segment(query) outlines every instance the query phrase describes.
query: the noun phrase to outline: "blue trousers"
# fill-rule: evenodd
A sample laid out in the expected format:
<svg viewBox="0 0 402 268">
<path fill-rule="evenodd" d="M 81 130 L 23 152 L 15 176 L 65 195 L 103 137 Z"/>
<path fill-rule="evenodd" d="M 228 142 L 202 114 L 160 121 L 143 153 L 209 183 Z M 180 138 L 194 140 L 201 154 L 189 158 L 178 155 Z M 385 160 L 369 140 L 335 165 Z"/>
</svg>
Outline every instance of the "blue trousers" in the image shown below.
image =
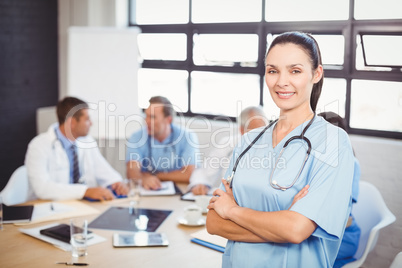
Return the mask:
<svg viewBox="0 0 402 268">
<path fill-rule="evenodd" d="M 348 263 L 357 260 L 353 257 L 356 252 L 357 251 L 361 232 L 360 228 L 356 223 L 354 219 L 353 220 L 352 225 L 345 229 L 345 231 L 340 247 L 338 254 L 333 267 L 336 268 L 342 267 L 344 265 Z"/>
</svg>

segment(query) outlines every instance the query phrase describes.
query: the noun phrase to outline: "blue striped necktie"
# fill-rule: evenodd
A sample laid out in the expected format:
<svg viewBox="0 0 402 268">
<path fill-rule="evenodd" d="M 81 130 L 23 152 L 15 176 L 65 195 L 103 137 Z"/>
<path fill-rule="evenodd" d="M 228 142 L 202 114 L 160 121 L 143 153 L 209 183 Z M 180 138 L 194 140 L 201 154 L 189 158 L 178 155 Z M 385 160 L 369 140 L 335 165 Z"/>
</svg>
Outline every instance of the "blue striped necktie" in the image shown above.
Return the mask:
<svg viewBox="0 0 402 268">
<path fill-rule="evenodd" d="M 78 162 L 78 158 L 77 154 L 76 147 L 75 145 L 72 145 L 71 148 L 73 155 L 73 183 L 77 183 L 79 182 L 80 174 Z"/>
</svg>

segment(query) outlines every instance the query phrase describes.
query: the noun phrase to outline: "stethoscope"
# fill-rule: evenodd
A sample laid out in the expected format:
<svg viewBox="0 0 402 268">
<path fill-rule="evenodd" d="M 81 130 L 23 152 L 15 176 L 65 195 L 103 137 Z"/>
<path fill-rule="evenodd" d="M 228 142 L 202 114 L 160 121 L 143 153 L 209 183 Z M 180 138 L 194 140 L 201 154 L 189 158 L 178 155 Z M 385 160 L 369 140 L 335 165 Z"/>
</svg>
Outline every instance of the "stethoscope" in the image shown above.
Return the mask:
<svg viewBox="0 0 402 268">
<path fill-rule="evenodd" d="M 311 143 L 307 137 L 304 136 L 306 132 L 313 122 L 316 116 L 314 112 L 314 116 L 303 130 L 301 134 L 297 136 L 294 136 L 288 139 L 281 150 L 279 155 L 272 170 L 270 174 L 269 181 L 271 186 L 275 189 L 282 190 L 284 191 L 292 187 L 296 182 L 300 176 L 305 165 L 307 161 L 311 151 Z M 300 169 L 297 175 L 290 185 L 284 186 L 279 185 L 277 181 L 272 179 L 278 162 L 287 146 L 291 142 L 297 139 L 303 140 L 307 143 L 308 147 L 307 151 L 306 156 Z M 230 176 L 226 178 L 226 182 L 229 183 L 230 188 L 232 188 L 234 176 L 239 162 L 241 159 L 257 141 L 272 125 L 278 121 L 277 119 L 272 122 L 259 133 L 259 134 L 238 157 L 235 163 Z"/>
<path fill-rule="evenodd" d="M 149 156 L 148 160 L 149 162 L 146 168 L 149 172 L 154 173 L 156 172 L 156 168 L 153 167 L 152 152 L 151 140 L 151 136 L 149 134 L 148 137 L 147 142 L 148 148 L 148 152 L 149 152 L 148 156 Z M 166 153 L 168 147 L 172 148 L 172 154 L 175 155 L 176 153 L 176 151 L 174 143 L 174 130 L 172 126 L 171 127 L 170 139 L 169 141 L 166 145 L 164 149 L 165 154 Z"/>
</svg>

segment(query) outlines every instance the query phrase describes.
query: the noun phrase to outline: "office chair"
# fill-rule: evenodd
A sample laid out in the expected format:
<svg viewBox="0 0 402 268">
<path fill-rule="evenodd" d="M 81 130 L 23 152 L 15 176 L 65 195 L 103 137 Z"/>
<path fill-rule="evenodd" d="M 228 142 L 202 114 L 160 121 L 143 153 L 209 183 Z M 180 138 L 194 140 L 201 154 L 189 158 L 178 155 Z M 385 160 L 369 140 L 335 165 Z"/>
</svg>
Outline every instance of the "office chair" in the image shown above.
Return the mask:
<svg viewBox="0 0 402 268">
<path fill-rule="evenodd" d="M 390 267 L 391 268 L 401 268 L 402 266 L 402 252 L 399 252 L 394 259 Z"/>
<path fill-rule="evenodd" d="M 33 195 L 29 185 L 27 170 L 24 165 L 16 169 L 11 176 L 6 186 L 0 194 L 2 198 L 3 203 L 8 206 L 19 204 L 26 202 L 33 199 Z"/>
<path fill-rule="evenodd" d="M 353 205 L 352 213 L 361 229 L 361 234 L 358 249 L 354 256 L 356 260 L 343 266 L 343 268 L 356 268 L 361 266 L 364 262 L 369 252 L 372 251 L 375 246 L 378 239 L 379 231 L 395 221 L 395 217 L 387 207 L 378 189 L 371 183 L 364 181 L 360 181 L 359 186 L 359 192 L 358 202 Z"/>
</svg>

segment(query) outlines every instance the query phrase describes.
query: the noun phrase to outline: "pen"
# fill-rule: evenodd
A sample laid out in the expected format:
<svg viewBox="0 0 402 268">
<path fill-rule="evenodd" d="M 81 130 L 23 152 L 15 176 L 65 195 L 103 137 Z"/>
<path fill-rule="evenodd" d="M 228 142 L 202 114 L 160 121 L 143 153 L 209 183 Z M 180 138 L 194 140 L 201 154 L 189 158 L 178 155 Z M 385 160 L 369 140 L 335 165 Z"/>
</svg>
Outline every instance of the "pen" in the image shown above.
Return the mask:
<svg viewBox="0 0 402 268">
<path fill-rule="evenodd" d="M 155 191 L 159 191 L 166 190 L 169 188 L 165 186 L 166 187 L 162 187 L 154 190 Z"/>
<path fill-rule="evenodd" d="M 86 266 L 90 264 L 86 263 L 82 263 L 66 262 L 58 262 L 55 264 L 63 264 L 69 266 Z"/>
</svg>

